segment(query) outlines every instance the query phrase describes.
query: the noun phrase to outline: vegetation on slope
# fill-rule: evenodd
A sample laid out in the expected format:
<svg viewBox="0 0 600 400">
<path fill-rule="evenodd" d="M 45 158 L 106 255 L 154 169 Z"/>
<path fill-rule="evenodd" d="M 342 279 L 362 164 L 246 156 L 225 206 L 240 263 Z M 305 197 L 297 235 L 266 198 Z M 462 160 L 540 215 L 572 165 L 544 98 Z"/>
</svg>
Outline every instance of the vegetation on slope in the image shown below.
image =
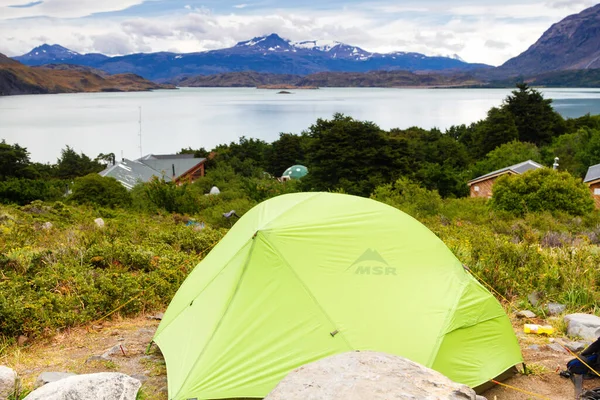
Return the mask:
<svg viewBox="0 0 600 400">
<path fill-rule="evenodd" d="M 57 93 L 92 92 L 115 91 L 143 91 L 170 87 L 154 83 L 134 74 L 100 75 L 85 67 L 71 68 L 59 68 L 55 66 L 49 68 L 35 67 L 37 68 L 28 67 L 0 54 L 0 95 L 36 94 Z"/>
</svg>

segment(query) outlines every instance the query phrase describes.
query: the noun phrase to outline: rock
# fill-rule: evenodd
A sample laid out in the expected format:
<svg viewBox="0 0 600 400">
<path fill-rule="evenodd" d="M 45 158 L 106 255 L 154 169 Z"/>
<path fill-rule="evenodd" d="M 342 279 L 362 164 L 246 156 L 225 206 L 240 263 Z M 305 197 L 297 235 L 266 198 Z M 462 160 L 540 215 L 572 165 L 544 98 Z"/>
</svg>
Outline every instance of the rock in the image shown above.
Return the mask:
<svg viewBox="0 0 600 400">
<path fill-rule="evenodd" d="M 47 384 L 29 394 L 24 400 L 67 400 L 78 399 L 85 400 L 89 399 L 116 400 L 135 400 L 138 391 L 141 385 L 140 381 L 124 374 L 103 372 L 94 374 L 78 375 Z"/>
<path fill-rule="evenodd" d="M 164 313 L 161 312 L 154 315 L 146 317 L 152 320 L 162 320 L 164 316 Z"/>
<path fill-rule="evenodd" d="M 47 384 L 77 375 L 73 373 L 59 372 L 44 372 L 39 375 L 34 384 L 34 388 L 38 388 Z"/>
<path fill-rule="evenodd" d="M 566 306 L 562 304 L 556 303 L 549 303 L 546 305 L 546 309 L 549 315 L 554 316 L 561 314 L 566 310 Z"/>
<path fill-rule="evenodd" d="M 539 351 L 540 349 L 539 345 L 534 345 L 536 344 L 528 346 L 528 349 L 536 351 Z"/>
<path fill-rule="evenodd" d="M 580 337 L 589 340 L 596 340 L 600 335 L 600 317 L 589 314 L 578 313 L 566 315 L 564 318 L 565 323 L 567 323 L 567 335 L 573 337 Z"/>
<path fill-rule="evenodd" d="M 220 193 L 220 189 L 218 187 L 215 186 L 211 187 L 211 188 L 209 192 L 210 195 L 219 195 Z"/>
<path fill-rule="evenodd" d="M 522 310 L 524 311 L 520 311 L 515 315 L 519 318 L 535 318 L 536 316 L 536 314 L 529 310 Z"/>
<path fill-rule="evenodd" d="M 24 346 L 30 340 L 26 337 L 27 336 L 21 335 L 17 338 L 17 342 L 18 346 Z"/>
<path fill-rule="evenodd" d="M 53 226 L 54 225 L 50 222 L 44 222 L 46 223 L 42 224 L 42 229 L 44 230 L 48 230 L 52 228 Z"/>
<path fill-rule="evenodd" d="M 86 363 L 96 361 L 107 361 L 111 359 L 109 357 L 105 357 L 102 355 L 93 355 L 95 356 L 91 356 L 86 359 Z"/>
<path fill-rule="evenodd" d="M 561 344 L 568 348 L 571 352 L 578 353 L 584 350 L 589 344 L 589 343 L 584 342 L 580 341 L 574 342 L 576 341 L 561 341 Z"/>
<path fill-rule="evenodd" d="M 138 380 L 143 383 L 149 379 L 148 376 L 141 374 L 133 374 L 135 375 L 131 375 L 131 377 Z"/>
<path fill-rule="evenodd" d="M 562 353 L 567 353 L 568 355 L 568 351 L 563 348 L 560 344 L 555 343 L 551 343 L 547 345 L 548 348 L 554 351 Z"/>
<path fill-rule="evenodd" d="M 107 361 L 116 356 L 120 355 L 125 356 L 127 351 L 127 349 L 124 344 L 118 344 L 106 350 L 102 355 L 98 355 L 90 356 L 85 362 L 98 361 Z"/>
<path fill-rule="evenodd" d="M 0 399 L 7 399 L 10 395 L 14 394 L 16 388 L 18 383 L 17 380 L 17 376 L 16 372 L 12 369 L 5 366 L 0 366 Z"/>
<path fill-rule="evenodd" d="M 453 382 L 442 374 L 401 357 L 377 352 L 367 351 L 363 352 L 349 352 L 325 358 L 298 368 L 286 376 L 264 400 L 360 400 L 364 399 L 377 400 L 387 399 L 470 400 L 477 400 L 475 392 L 467 386 Z"/>
<path fill-rule="evenodd" d="M 105 223 L 103 219 L 102 218 L 98 218 L 94 220 L 95 223 L 98 228 L 103 228 L 105 225 Z"/>
<path fill-rule="evenodd" d="M 534 292 L 530 294 L 529 293 L 528 298 L 529 302 L 536 308 L 540 301 L 540 297 L 541 297 L 539 292 Z"/>
<path fill-rule="evenodd" d="M 104 359 L 109 359 L 114 356 L 121 355 L 125 355 L 127 350 L 125 346 L 121 344 L 117 344 L 104 352 L 101 357 Z"/>
</svg>

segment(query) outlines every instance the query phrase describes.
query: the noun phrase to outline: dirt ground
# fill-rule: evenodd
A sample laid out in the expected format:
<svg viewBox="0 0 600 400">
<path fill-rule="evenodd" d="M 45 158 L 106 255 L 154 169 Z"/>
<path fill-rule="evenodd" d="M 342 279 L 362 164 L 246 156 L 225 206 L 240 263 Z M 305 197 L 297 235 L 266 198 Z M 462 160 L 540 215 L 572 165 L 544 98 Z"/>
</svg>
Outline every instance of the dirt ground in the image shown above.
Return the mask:
<svg viewBox="0 0 600 400">
<path fill-rule="evenodd" d="M 56 336 L 51 339 L 12 349 L 4 357 L 0 358 L 0 364 L 9 366 L 17 371 L 26 390 L 31 390 L 35 380 L 40 373 L 46 371 L 55 371 L 81 373 L 104 372 L 121 372 L 143 380 L 141 399 L 167 400 L 167 385 L 165 364 L 157 347 L 153 345 L 147 355 L 146 351 L 159 322 L 144 316 L 133 319 L 107 321 L 92 328 L 77 328 Z M 573 357 L 559 348 L 550 348 L 558 338 L 522 334 L 522 321 L 515 321 L 514 325 L 528 369 L 532 372 L 527 375 L 519 374 L 503 383 L 533 394 L 528 394 L 509 388 L 497 386 L 482 394 L 489 400 L 506 400 L 547 399 L 557 400 L 574 399 L 574 386 L 570 380 L 559 376 L 558 372 L 564 369 L 567 361 Z M 120 345 L 124 348 L 106 360 L 89 360 L 90 357 L 103 354 L 106 350 Z M 600 387 L 600 378 L 583 382 L 587 388 Z"/>
</svg>

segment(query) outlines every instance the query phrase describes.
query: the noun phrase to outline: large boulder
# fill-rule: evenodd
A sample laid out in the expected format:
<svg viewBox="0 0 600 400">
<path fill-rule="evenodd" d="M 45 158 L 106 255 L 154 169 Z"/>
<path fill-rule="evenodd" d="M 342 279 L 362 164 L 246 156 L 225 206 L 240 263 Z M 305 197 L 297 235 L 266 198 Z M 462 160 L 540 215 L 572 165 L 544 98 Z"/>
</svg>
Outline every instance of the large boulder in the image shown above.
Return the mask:
<svg viewBox="0 0 600 400">
<path fill-rule="evenodd" d="M 59 380 L 65 379 L 77 375 L 73 373 L 61 372 L 42 372 L 35 381 L 34 386 L 36 388 L 43 386 L 49 383 L 55 382 Z"/>
<path fill-rule="evenodd" d="M 293 371 L 278 384 L 278 385 L 264 400 L 357 400 L 368 399 L 373 400 L 412 399 L 435 400 L 469 400 L 482 399 L 469 387 L 456 383 L 439 373 L 402 357 L 376 352 L 364 351 L 366 352 L 350 352 L 328 357 L 301 367 Z"/>
<path fill-rule="evenodd" d="M 105 372 L 101 373 L 82 375 L 78 375 L 62 379 L 45 385 L 29 394 L 24 400 L 71 400 L 75 399 L 86 400 L 100 400 L 135 400 L 138 391 L 141 385 L 141 381 L 120 373 L 111 373 Z"/>
<path fill-rule="evenodd" d="M 17 382 L 17 376 L 16 372 L 12 369 L 5 366 L 0 366 L 0 399 L 4 399 L 8 398 L 12 394 L 14 394 L 16 388 Z"/>
<path fill-rule="evenodd" d="M 600 335 L 600 317 L 589 314 L 578 313 L 566 315 L 564 318 L 565 323 L 567 323 L 567 334 L 572 337 L 580 337 L 589 340 L 596 340 Z"/>
</svg>

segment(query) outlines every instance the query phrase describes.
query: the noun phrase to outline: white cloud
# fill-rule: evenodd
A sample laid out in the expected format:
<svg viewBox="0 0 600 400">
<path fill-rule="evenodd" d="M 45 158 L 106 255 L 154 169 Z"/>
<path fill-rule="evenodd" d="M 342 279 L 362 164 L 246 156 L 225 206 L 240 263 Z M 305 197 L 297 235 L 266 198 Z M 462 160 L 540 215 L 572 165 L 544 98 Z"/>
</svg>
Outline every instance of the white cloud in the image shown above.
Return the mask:
<svg viewBox="0 0 600 400">
<path fill-rule="evenodd" d="M 45 0 L 41 3 L 32 7 L 24 7 L 16 8 L 11 6 L 32 3 L 28 0 L 0 0 L 0 19 L 8 19 L 38 17 L 75 18 L 88 16 L 95 13 L 115 11 L 123 10 L 137 4 L 140 4 L 145 0 Z"/>
<path fill-rule="evenodd" d="M 244 4 L 246 3 L 242 4 L 234 5 L 233 7 L 238 9 L 242 9 L 247 7 L 248 5 L 249 4 Z"/>
<path fill-rule="evenodd" d="M 239 41 L 274 32 L 293 40 L 332 39 L 358 46 L 370 51 L 414 51 L 430 55 L 439 54 L 457 54 L 469 62 L 482 62 L 497 65 L 527 49 L 553 23 L 590 5 L 593 0 L 566 1 L 562 0 L 514 3 L 517 0 L 506 0 L 507 5 L 497 0 L 485 6 L 430 1 L 397 4 L 393 3 L 365 3 L 342 9 L 313 11 L 301 9 L 247 11 L 243 9 L 230 14 L 217 14 L 204 8 L 178 7 L 178 13 L 144 17 L 80 18 L 43 18 L 12 20 L 0 20 L 0 51 L 9 55 L 20 55 L 43 42 L 58 43 L 79 52 L 105 52 L 111 54 L 122 54 L 126 52 L 170 51 L 190 52 L 229 47 Z M 143 0 L 77 0 L 77 7 L 74 0 L 46 0 L 58 4 L 69 4 L 78 10 L 74 14 L 88 13 L 99 8 L 114 8 L 141 2 Z M 0 0 L 0 5 L 11 4 L 17 0 Z M 59 7 L 52 12 L 58 13 Z"/>
</svg>

